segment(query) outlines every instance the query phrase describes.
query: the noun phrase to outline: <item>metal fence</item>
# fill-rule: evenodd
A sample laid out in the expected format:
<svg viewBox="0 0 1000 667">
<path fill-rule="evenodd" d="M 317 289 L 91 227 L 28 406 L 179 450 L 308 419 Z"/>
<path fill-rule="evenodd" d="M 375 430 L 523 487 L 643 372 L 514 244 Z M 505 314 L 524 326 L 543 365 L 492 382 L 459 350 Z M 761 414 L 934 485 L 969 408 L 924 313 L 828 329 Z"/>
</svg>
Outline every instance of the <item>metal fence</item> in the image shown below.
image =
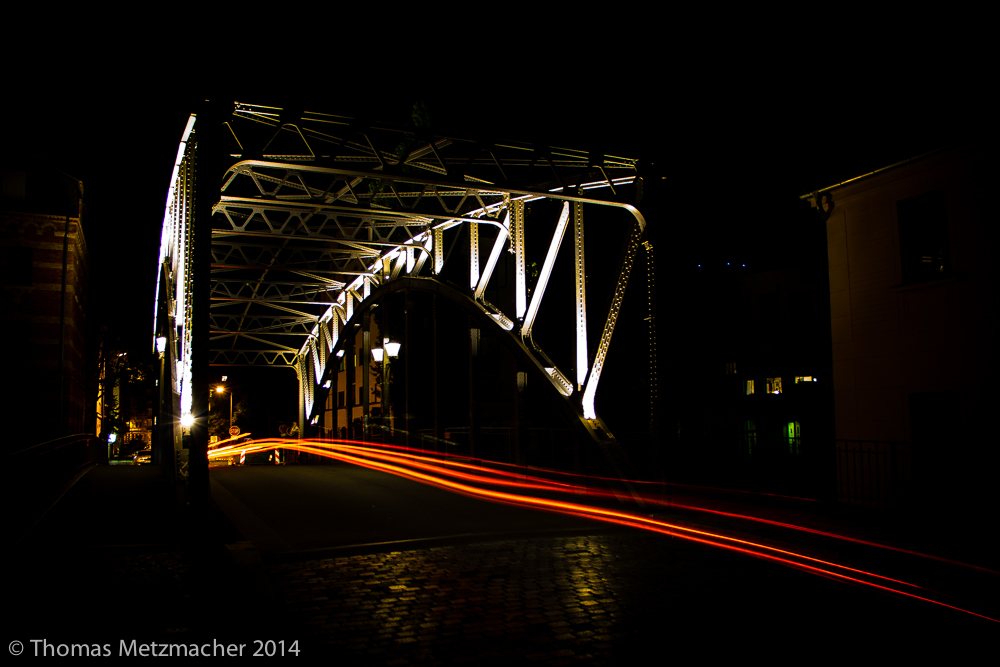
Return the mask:
<svg viewBox="0 0 1000 667">
<path fill-rule="evenodd" d="M 527 428 L 528 441 L 523 454 L 523 465 L 560 469 L 569 469 L 573 462 L 573 441 L 569 429 Z M 507 463 L 515 463 L 515 429 L 508 427 L 480 427 L 474 456 L 488 460 Z M 446 455 L 470 456 L 469 428 L 465 425 L 443 428 L 444 439 L 435 439 L 431 430 L 416 431 L 410 445 Z"/>
<path fill-rule="evenodd" d="M 665 454 L 661 457 L 664 479 L 675 483 L 701 485 L 764 493 L 823 499 L 830 499 L 833 495 L 833 467 L 831 457 L 824 455 L 829 452 L 829 439 L 768 436 L 759 431 L 735 435 L 699 434 L 677 438 L 664 446 Z"/>
<path fill-rule="evenodd" d="M 916 455 L 910 443 L 889 441 L 812 439 L 783 437 L 766 438 L 757 432 L 749 443 L 746 433 L 739 437 L 719 437 L 703 436 L 678 440 L 665 457 L 665 475 L 670 481 L 728 487 L 751 491 L 801 496 L 864 506 L 885 508 L 906 506 L 913 502 L 921 485 L 921 461 L 927 467 L 929 462 Z"/>
<path fill-rule="evenodd" d="M 65 485 L 78 473 L 91 464 L 108 462 L 107 443 L 91 434 L 74 434 L 42 443 L 11 453 L 10 459 L 14 466 L 12 477 L 6 486 L 8 507 L 12 508 L 11 519 L 15 533 L 27 529 L 57 497 Z"/>
<path fill-rule="evenodd" d="M 911 502 L 916 484 L 912 444 L 903 442 L 856 440 L 837 440 L 835 449 L 836 461 L 836 498 L 838 502 L 877 507 L 897 507 Z"/>
<path fill-rule="evenodd" d="M 742 433 L 738 437 L 699 435 L 676 440 L 669 446 L 650 442 L 648 433 L 622 433 L 620 440 L 638 470 L 633 472 L 643 478 L 811 498 L 881 508 L 905 506 L 913 501 L 919 481 L 915 475 L 912 445 L 902 442 L 790 437 L 766 437 L 760 433 Z M 566 470 L 574 469 L 573 439 L 565 429 L 527 429 L 528 442 L 524 452 L 523 465 Z M 429 429 L 411 433 L 410 446 L 446 455 L 470 456 L 469 430 L 467 425 L 443 428 L 444 438 L 435 438 Z M 481 427 L 474 456 L 486 460 L 515 463 L 514 429 L 502 427 Z"/>
</svg>

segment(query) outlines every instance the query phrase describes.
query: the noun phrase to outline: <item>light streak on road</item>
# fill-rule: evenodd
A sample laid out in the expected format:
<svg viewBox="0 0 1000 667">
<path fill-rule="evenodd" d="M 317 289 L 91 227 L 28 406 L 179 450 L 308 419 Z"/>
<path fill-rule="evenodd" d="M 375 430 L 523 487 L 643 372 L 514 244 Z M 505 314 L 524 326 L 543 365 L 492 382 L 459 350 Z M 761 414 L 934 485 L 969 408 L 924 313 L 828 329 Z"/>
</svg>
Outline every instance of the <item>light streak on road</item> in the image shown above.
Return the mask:
<svg viewBox="0 0 1000 667">
<path fill-rule="evenodd" d="M 457 460 L 434 457 L 423 451 L 387 446 L 375 447 L 366 443 L 337 440 L 309 440 L 266 439 L 255 441 L 251 447 L 231 445 L 208 452 L 210 458 L 231 455 L 239 451 L 263 451 L 280 448 L 315 454 L 393 474 L 479 498 L 525 507 L 548 510 L 643 529 L 764 559 L 830 578 L 868 586 L 956 610 L 996 622 L 1000 620 L 930 598 L 858 577 L 867 577 L 914 589 L 923 588 L 918 585 L 799 553 L 719 533 L 682 526 L 651 517 L 573 502 L 517 494 L 470 485 L 479 484 L 607 498 L 613 494 L 586 486 L 553 481 L 542 477 L 497 470 Z M 661 502 L 660 504 L 756 521 L 878 547 L 887 546 L 853 537 L 751 516 Z"/>
<path fill-rule="evenodd" d="M 208 444 L 210 457 L 213 454 L 215 449 L 220 447 L 227 443 L 235 443 L 238 439 L 242 440 L 250 436 L 252 434 L 247 432 L 213 443 Z M 231 454 L 232 452 L 228 452 Z"/>
<path fill-rule="evenodd" d="M 491 465 L 517 469 L 523 472 L 511 472 L 460 462 L 481 460 L 462 456 L 447 458 L 440 458 L 423 450 L 379 443 L 376 450 L 371 443 L 358 443 L 336 440 L 318 442 L 334 444 L 339 448 L 355 447 L 360 452 L 370 453 L 387 449 L 399 451 L 399 455 L 419 460 L 433 459 L 436 464 L 454 466 L 548 484 L 553 491 L 557 486 L 580 493 L 612 499 L 618 497 L 615 493 L 581 485 L 557 482 L 547 478 L 527 475 L 527 470 L 553 476 L 596 481 L 627 482 L 634 485 L 661 486 L 662 482 L 643 480 L 622 480 L 612 477 L 592 475 L 500 462 L 490 461 Z M 901 553 L 1000 576 L 1000 572 L 989 568 L 853 536 L 755 516 L 678 503 L 672 500 L 666 500 L 650 491 L 639 493 L 646 504 L 705 513 L 770 525 Z M 819 502 L 814 499 L 778 496 L 800 501 Z M 771 496 L 775 494 L 753 494 Z"/>
</svg>

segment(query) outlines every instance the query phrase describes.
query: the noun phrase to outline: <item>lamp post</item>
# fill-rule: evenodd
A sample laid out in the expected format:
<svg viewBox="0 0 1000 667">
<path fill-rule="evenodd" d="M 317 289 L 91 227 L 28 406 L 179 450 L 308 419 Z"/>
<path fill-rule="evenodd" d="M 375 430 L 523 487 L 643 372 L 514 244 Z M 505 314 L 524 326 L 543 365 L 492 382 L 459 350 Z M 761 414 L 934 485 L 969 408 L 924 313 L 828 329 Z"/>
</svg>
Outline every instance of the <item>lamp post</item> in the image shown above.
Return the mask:
<svg viewBox="0 0 1000 667">
<path fill-rule="evenodd" d="M 392 342 L 387 338 L 383 338 L 383 348 L 376 348 L 371 351 L 376 362 L 382 364 L 382 415 L 384 427 L 383 432 L 383 442 L 385 431 L 391 431 L 391 423 L 389 413 L 390 400 L 389 395 L 390 385 L 389 380 L 390 358 L 394 358 L 398 356 L 399 350 L 401 344 L 397 342 Z"/>
<path fill-rule="evenodd" d="M 230 396 L 230 430 L 233 425 L 233 395 L 232 391 L 229 392 Z M 224 385 L 218 385 L 215 389 L 216 393 L 222 394 L 226 393 L 226 389 Z"/>
<path fill-rule="evenodd" d="M 172 389 L 169 394 L 166 385 L 165 369 L 167 349 L 167 338 L 163 336 L 158 336 L 155 342 L 159 363 L 158 392 L 159 396 L 156 423 L 156 445 L 153 449 L 153 462 L 160 466 L 167 484 L 168 499 L 173 503 L 177 503 L 179 498 L 176 482 L 176 457 L 173 430 L 174 411 L 172 405 L 168 411 L 165 402 L 166 396 L 172 396 Z"/>
<path fill-rule="evenodd" d="M 160 336 L 155 339 L 155 346 L 159 363 L 159 369 L 157 385 L 158 393 L 158 401 L 156 415 L 156 444 L 153 455 L 153 463 L 162 466 L 167 462 L 166 449 L 166 438 L 164 424 L 164 379 L 165 367 L 166 337 Z"/>
</svg>

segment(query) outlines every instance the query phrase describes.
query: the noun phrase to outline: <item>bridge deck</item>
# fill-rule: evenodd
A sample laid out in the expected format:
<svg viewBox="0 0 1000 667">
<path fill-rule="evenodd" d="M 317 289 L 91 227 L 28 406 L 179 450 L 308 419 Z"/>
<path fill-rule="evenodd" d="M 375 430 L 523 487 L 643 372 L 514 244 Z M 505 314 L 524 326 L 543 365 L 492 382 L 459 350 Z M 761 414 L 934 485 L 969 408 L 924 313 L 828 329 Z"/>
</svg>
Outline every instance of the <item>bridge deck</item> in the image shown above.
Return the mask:
<svg viewBox="0 0 1000 667">
<path fill-rule="evenodd" d="M 345 663 L 385 664 L 393 660 L 449 664 L 467 659 L 515 663 L 527 658 L 553 664 L 580 659 L 596 664 L 615 664 L 628 654 L 704 651 L 741 655 L 790 651 L 819 644 L 846 655 L 864 655 L 866 643 L 907 656 L 946 646 L 972 656 L 996 636 L 996 624 L 923 602 L 884 595 L 699 544 L 630 529 L 610 529 L 588 521 L 543 515 L 527 518 L 523 509 L 493 505 L 368 471 L 339 465 L 215 470 L 212 475 L 231 497 L 219 503 L 231 512 L 236 501 L 256 522 L 294 548 L 282 555 L 273 542 L 257 552 L 232 524 L 248 526 L 247 517 L 233 512 L 234 523 L 214 509 L 200 528 L 182 530 L 155 506 L 155 469 L 95 467 L 8 556 L 8 572 L 13 573 L 10 607 L 22 610 L 9 634 L 23 642 L 44 636 L 49 643 L 110 642 L 117 652 L 119 639 L 187 643 L 203 638 L 254 645 L 253 639 L 298 641 L 304 655 L 331 657 Z M 740 509 L 866 535 L 865 527 L 847 517 L 803 512 L 800 505 L 771 499 L 770 509 L 745 502 Z M 755 535 L 813 551 L 823 547 L 816 539 L 779 534 L 765 526 Z M 317 512 L 332 521 L 311 542 L 301 530 Z M 706 528 L 737 524 L 729 519 L 698 519 Z M 903 645 L 895 628 L 928 644 Z M 715 497 L 716 507 L 738 508 L 732 499 Z M 885 565 L 860 550 L 851 556 Z M 695 523 L 693 516 L 671 512 L 675 519 Z M 431 512 L 441 521 L 413 522 Z"/>
</svg>

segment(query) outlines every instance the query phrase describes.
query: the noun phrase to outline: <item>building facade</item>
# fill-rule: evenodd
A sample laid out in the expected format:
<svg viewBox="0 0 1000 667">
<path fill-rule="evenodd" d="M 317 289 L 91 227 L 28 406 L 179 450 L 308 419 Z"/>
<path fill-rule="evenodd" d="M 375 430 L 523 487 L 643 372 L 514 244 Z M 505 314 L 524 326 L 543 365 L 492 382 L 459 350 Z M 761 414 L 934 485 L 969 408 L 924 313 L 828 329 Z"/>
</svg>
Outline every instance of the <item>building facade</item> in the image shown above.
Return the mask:
<svg viewBox="0 0 1000 667">
<path fill-rule="evenodd" d="M 18 449 L 68 434 L 93 432 L 93 411 L 86 382 L 85 353 L 88 269 L 88 253 L 81 220 L 83 216 L 83 183 L 50 168 L 16 164 L 4 167 L 2 196 L 0 203 L 0 325 L 4 351 L 10 431 Z"/>
<path fill-rule="evenodd" d="M 997 324 L 996 264 L 993 231 L 988 223 L 985 170 L 986 151 L 982 146 L 970 145 L 930 154 L 815 193 L 810 199 L 827 220 L 835 423 L 838 461 L 838 497 L 844 501 L 880 505 L 950 503 L 978 504 L 986 498 L 997 457 L 996 437 L 988 416 L 996 411 L 995 387 Z"/>
<path fill-rule="evenodd" d="M 364 331 L 357 329 L 352 353 L 346 353 L 338 359 L 335 376 L 329 379 L 331 386 L 326 398 L 321 431 L 325 437 L 363 439 L 365 430 L 365 403 L 368 407 L 368 434 L 370 437 L 372 424 L 382 425 L 383 396 L 382 373 L 386 363 L 391 364 L 391 358 L 377 361 L 373 357 L 369 362 L 368 397 L 364 392 Z M 378 325 L 374 318 L 370 318 L 370 347 L 374 349 L 383 347 Z"/>
</svg>

